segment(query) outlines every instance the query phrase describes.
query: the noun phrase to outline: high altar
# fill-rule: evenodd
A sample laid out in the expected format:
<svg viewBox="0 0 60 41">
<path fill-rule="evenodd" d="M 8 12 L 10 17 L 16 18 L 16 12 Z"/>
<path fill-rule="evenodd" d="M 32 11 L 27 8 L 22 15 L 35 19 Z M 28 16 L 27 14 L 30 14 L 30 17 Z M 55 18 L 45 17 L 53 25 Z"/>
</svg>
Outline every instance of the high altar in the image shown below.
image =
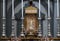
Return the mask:
<svg viewBox="0 0 60 41">
<path fill-rule="evenodd" d="M 47 20 L 49 23 L 48 23 L 48 27 L 49 29 L 48 29 L 48 32 L 47 32 L 48 34 L 47 37 L 42 35 L 42 32 L 40 31 L 41 30 L 41 21 L 45 20 L 45 14 L 41 15 L 41 17 L 38 17 L 38 15 L 40 16 L 39 14 L 41 14 L 40 11 L 39 11 L 40 10 L 40 7 L 38 8 L 37 7 L 33 6 L 33 2 L 32 1 L 29 1 L 29 6 L 25 8 L 24 8 L 24 12 L 22 12 L 22 18 L 21 19 L 22 19 L 22 27 L 21 27 L 21 33 L 20 33 L 20 36 L 18 37 L 16 36 L 16 28 L 14 27 L 14 30 L 12 31 L 11 37 L 6 37 L 5 32 L 4 32 L 5 30 L 3 29 L 2 37 L 0 37 L 0 40 L 4 40 L 5 41 L 5 40 L 8 40 L 8 41 L 54 41 L 54 40 L 60 40 L 60 30 L 58 30 L 58 33 L 57 33 L 57 38 L 51 37 L 51 33 L 50 33 L 50 20 L 51 18 L 49 17 L 47 18 Z M 48 16 L 50 16 L 50 12 L 49 12 L 50 11 L 50 6 L 48 6 Z M 14 5 L 13 4 L 14 4 L 14 0 L 12 1 L 12 8 L 13 10 L 12 11 L 14 11 Z M 58 6 L 58 3 L 59 1 L 57 1 L 57 6 Z M 58 13 L 59 11 L 57 12 L 58 16 L 59 16 L 59 13 Z M 48 0 L 48 4 L 51 4 L 49 3 L 49 0 Z M 59 29 L 59 24 L 57 28 Z M 4 0 L 3 4 L 6 1 Z M 17 19 L 16 18 L 14 19 L 16 21 Z M 39 0 L 39 4 L 40 4 L 40 0 Z M 59 17 L 57 19 L 59 21 Z M 22 5 L 22 8 L 23 8 L 23 5 Z M 39 11 L 39 14 L 38 14 L 38 11 Z M 23 16 L 23 14 L 26 14 Z M 59 8 L 57 7 L 57 9 Z M 6 10 L 3 8 L 3 9 Z M 3 26 L 4 29 L 4 26 Z M 3 6 L 3 7 L 5 7 Z M 22 10 L 23 11 L 23 9 Z M 15 23 L 15 24 L 17 24 Z M 22 2 L 23 3 L 23 2 Z M 39 10 L 38 10 L 39 9 Z M 14 13 L 14 12 L 13 12 Z"/>
<path fill-rule="evenodd" d="M 21 37 L 23 41 L 37 41 L 34 39 L 39 39 L 38 32 L 39 23 L 37 15 L 38 13 L 38 9 L 37 8 L 32 6 L 32 1 L 30 1 L 30 3 L 29 7 L 25 8 L 24 12 L 25 10 L 24 14 L 25 12 L 25 14 L 23 22 L 24 28 L 22 30 Z M 23 32 L 24 32 L 24 33 L 23 34 Z"/>
</svg>

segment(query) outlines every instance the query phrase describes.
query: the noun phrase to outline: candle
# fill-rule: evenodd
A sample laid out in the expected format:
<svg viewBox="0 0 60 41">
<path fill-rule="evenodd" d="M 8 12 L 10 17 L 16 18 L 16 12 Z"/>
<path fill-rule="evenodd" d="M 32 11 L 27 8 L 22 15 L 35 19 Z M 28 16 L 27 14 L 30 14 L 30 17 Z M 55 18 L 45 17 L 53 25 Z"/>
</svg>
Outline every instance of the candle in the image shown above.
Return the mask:
<svg viewBox="0 0 60 41">
<path fill-rule="evenodd" d="M 22 21 L 22 29 L 23 27 L 23 0 L 22 1 L 22 19 L 21 17 Z"/>
<path fill-rule="evenodd" d="M 3 18 L 5 18 L 5 0 L 3 0 Z"/>
<path fill-rule="evenodd" d="M 50 0 L 48 0 L 48 16 L 50 19 Z"/>
<path fill-rule="evenodd" d="M 14 0 L 12 0 L 12 19 L 14 19 Z"/>
<path fill-rule="evenodd" d="M 57 18 L 59 18 L 59 0 L 57 0 Z"/>
<path fill-rule="evenodd" d="M 23 17 L 23 0 L 22 1 L 22 19 Z"/>
<path fill-rule="evenodd" d="M 41 10 L 40 7 L 40 0 L 39 1 L 39 17 L 41 17 L 40 10 Z"/>
</svg>

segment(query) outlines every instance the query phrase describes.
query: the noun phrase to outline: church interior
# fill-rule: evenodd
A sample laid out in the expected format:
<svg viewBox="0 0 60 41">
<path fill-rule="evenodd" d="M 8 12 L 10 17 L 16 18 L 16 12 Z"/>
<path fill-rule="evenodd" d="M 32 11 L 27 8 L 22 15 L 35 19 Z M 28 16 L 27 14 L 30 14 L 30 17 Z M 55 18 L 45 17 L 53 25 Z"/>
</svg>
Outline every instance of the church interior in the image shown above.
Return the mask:
<svg viewBox="0 0 60 41">
<path fill-rule="evenodd" d="M 0 0 L 0 41 L 60 41 L 60 0 Z"/>
</svg>

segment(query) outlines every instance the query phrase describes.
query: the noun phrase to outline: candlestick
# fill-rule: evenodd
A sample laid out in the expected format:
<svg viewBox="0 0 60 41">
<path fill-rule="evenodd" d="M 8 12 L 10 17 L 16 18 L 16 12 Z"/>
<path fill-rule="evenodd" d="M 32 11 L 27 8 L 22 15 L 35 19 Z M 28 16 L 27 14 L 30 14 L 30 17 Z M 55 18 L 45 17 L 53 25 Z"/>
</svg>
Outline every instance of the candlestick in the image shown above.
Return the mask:
<svg viewBox="0 0 60 41">
<path fill-rule="evenodd" d="M 12 0 L 12 34 L 11 35 L 13 39 L 14 37 L 14 40 L 12 41 L 16 40 L 14 41 L 17 41 L 17 33 L 16 30 L 17 32 L 16 27 L 17 23 L 16 20 L 13 19 L 15 19 L 14 14 L 14 0 Z"/>
<path fill-rule="evenodd" d="M 57 0 L 57 18 L 59 18 L 59 0 Z"/>
<path fill-rule="evenodd" d="M 5 0 L 3 0 L 3 21 L 4 19 L 3 24 L 3 29 L 2 36 L 6 36 L 5 29 Z"/>
<path fill-rule="evenodd" d="M 38 16 L 39 24 L 38 35 L 40 37 L 42 37 L 41 26 L 40 22 L 42 21 L 39 19 L 41 19 L 41 15 L 40 10 L 41 12 L 40 3 L 41 5 L 40 1 L 42 0 L 39 0 L 39 18 Z"/>
<path fill-rule="evenodd" d="M 22 28 L 21 26 L 22 30 L 20 35 L 22 36 L 25 36 L 23 31 L 24 31 L 23 19 L 24 19 L 23 14 L 23 0 L 22 1 L 22 19 L 21 17 L 22 21 Z"/>
<path fill-rule="evenodd" d="M 48 37 L 51 37 L 51 34 L 50 29 L 51 31 L 50 26 L 50 18 L 51 20 L 50 13 L 50 0 L 48 0 Z"/>
<path fill-rule="evenodd" d="M 14 37 L 15 35 L 14 29 L 15 31 L 14 24 L 14 19 L 13 21 L 14 17 L 14 0 L 12 0 L 12 31 L 11 36 Z"/>
</svg>

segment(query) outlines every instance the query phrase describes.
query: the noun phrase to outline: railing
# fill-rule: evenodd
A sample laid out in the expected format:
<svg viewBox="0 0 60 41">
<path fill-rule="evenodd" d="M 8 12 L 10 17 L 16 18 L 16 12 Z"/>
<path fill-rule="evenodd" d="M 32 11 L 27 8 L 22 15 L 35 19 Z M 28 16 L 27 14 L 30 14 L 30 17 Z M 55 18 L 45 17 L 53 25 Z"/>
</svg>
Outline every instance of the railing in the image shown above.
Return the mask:
<svg viewBox="0 0 60 41">
<path fill-rule="evenodd" d="M 16 38 L 16 40 L 20 41 L 25 40 L 23 41 L 27 40 L 25 41 L 29 40 L 33 40 L 40 41 L 46 41 L 44 40 L 48 41 L 59 40 L 60 40 L 60 38 L 41 38 L 37 37 L 33 38 L 34 37 L 30 38 L 26 37 L 22 38 L 24 37 L 18 37 L 20 38 Z M 15 38 L 13 38 L 9 37 L 11 38 L 4 37 L 6 38 L 1 37 L 0 40 L 8 40 L 12 41 L 15 40 Z"/>
</svg>

